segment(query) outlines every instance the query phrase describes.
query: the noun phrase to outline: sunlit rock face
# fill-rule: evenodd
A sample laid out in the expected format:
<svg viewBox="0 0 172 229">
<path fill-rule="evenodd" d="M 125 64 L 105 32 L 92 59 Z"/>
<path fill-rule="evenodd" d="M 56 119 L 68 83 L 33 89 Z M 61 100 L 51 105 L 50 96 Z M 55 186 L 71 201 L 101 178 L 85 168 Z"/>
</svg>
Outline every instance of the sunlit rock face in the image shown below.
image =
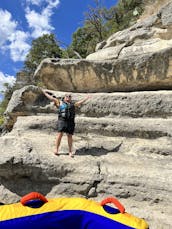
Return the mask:
<svg viewBox="0 0 172 229">
<path fill-rule="evenodd" d="M 127 29 L 116 33 L 111 36 L 105 41 L 98 45 L 95 53 L 90 54 L 86 59 L 78 60 L 45 59 L 40 65 L 35 73 L 35 79 L 40 82 L 48 88 L 52 90 L 70 91 L 77 92 L 104 92 L 127 91 L 147 90 L 172 89 L 172 13 L 172 3 L 170 3 L 165 6 L 156 14 L 151 16 L 143 21 L 139 22 Z"/>
</svg>

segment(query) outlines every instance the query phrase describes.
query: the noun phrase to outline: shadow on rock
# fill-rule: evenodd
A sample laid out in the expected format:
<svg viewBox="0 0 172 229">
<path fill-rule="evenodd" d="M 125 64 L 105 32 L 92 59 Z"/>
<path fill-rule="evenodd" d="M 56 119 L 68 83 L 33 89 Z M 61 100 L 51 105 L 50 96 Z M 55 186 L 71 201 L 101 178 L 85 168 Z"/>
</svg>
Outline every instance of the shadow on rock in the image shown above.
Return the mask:
<svg viewBox="0 0 172 229">
<path fill-rule="evenodd" d="M 76 155 L 84 156 L 87 155 L 96 156 L 100 156 L 105 155 L 112 152 L 118 152 L 122 144 L 121 142 L 120 144 L 116 146 L 113 148 L 108 149 L 106 146 L 106 148 L 102 146 L 100 147 L 87 147 L 89 148 L 85 147 L 81 148 L 77 150 L 76 151 Z"/>
<path fill-rule="evenodd" d="M 22 196 L 26 194 L 34 191 L 39 192 L 45 195 L 51 191 L 54 186 L 59 184 L 61 179 L 67 174 L 67 171 L 56 171 L 54 170 L 47 172 L 43 169 L 38 167 L 25 165 L 21 166 L 15 165 L 13 165 L 13 168 L 10 172 L 10 168 L 8 171 L 8 174 L 2 173 L 0 177 L 0 184 L 4 186 L 4 188 L 8 190 L 13 193 L 17 194 L 18 196 Z M 15 174 L 14 171 L 14 166 L 15 168 Z"/>
</svg>

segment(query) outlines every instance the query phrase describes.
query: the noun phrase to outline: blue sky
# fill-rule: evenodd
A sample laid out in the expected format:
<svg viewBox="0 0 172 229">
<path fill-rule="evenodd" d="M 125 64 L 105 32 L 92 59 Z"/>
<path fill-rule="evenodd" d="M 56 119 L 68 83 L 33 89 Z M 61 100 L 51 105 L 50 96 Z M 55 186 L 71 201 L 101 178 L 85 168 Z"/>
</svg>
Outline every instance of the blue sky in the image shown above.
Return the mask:
<svg viewBox="0 0 172 229">
<path fill-rule="evenodd" d="M 30 49 L 32 40 L 37 38 L 42 35 L 46 33 L 54 33 L 57 39 L 69 45 L 71 41 L 72 34 L 77 28 L 83 25 L 84 18 L 84 14 L 88 9 L 88 5 L 94 6 L 94 0 L 2 0 L 0 3 L 0 91 L 4 90 L 3 89 L 3 85 L 5 82 L 10 83 L 14 83 L 16 74 L 21 69 L 26 56 Z M 102 4 L 108 8 L 116 4 L 118 0 L 102 0 Z"/>
</svg>

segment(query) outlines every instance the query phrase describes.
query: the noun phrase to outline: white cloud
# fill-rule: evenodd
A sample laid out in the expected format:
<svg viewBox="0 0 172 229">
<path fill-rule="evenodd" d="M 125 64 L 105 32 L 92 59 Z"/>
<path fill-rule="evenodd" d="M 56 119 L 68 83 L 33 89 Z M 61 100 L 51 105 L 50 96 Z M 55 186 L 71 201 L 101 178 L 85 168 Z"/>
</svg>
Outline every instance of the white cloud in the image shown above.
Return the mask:
<svg viewBox="0 0 172 229">
<path fill-rule="evenodd" d="M 41 4 L 46 2 L 46 3 L 52 7 L 56 7 L 59 3 L 59 0 L 26 0 L 26 2 L 28 5 L 32 4 L 30 5 L 35 5 L 40 6 Z"/>
<path fill-rule="evenodd" d="M 60 2 L 58 1 L 60 0 L 47 0 L 44 2 L 47 2 L 47 6 L 41 11 L 43 12 L 36 12 L 35 10 L 31 10 L 28 6 L 26 9 L 26 14 L 25 16 L 27 20 L 29 26 L 32 30 L 32 32 L 31 36 L 34 38 L 36 38 L 42 35 L 47 33 L 51 33 L 54 28 L 51 24 L 51 17 L 53 14 L 53 8 L 57 7 Z"/>
<path fill-rule="evenodd" d="M 16 80 L 14 76 L 6 75 L 3 74 L 3 72 L 0 72 L 0 92 L 5 90 L 6 88 L 4 86 L 5 83 L 7 83 L 12 86 L 15 82 L 15 80 Z"/>
<path fill-rule="evenodd" d="M 12 33 L 14 33 L 16 29 L 17 26 L 17 22 L 13 21 L 11 15 L 11 13 L 5 10 L 6 11 L 4 11 L 0 9 L 0 46 L 1 46 L 6 42 L 7 42 Z"/>
<path fill-rule="evenodd" d="M 46 1 L 49 5 L 49 7 L 53 8 L 58 6 L 60 3 L 60 1 L 58 0 L 46 0 Z"/>
<path fill-rule="evenodd" d="M 11 59 L 14 61 L 23 61 L 30 47 L 30 46 L 27 42 L 28 37 L 29 39 L 29 34 L 19 30 L 17 30 L 17 22 L 16 22 L 13 20 L 12 19 L 11 13 L 5 10 L 6 11 L 4 11 L 0 9 L 0 48 L 2 52 L 9 50 L 10 52 Z"/>
<path fill-rule="evenodd" d="M 32 36 L 32 37 L 36 38 L 46 33 L 50 33 L 53 29 L 53 28 L 50 24 L 50 20 L 49 15 L 45 14 L 44 12 L 40 13 L 38 13 L 33 10 L 28 10 L 26 16 L 26 18 L 28 22 L 30 28 L 33 29 Z"/>
<path fill-rule="evenodd" d="M 55 8 L 59 5 L 60 1 L 58 0 L 25 0 L 26 5 L 26 9 L 25 10 L 26 14 L 25 16 L 28 23 L 28 27 L 29 27 L 26 32 L 18 29 L 18 24 L 12 17 L 11 13 L 6 10 L 4 10 L 0 9 L 0 50 L 1 52 L 5 52 L 9 51 L 11 58 L 14 62 L 19 61 L 24 61 L 27 54 L 30 48 L 29 39 L 32 38 L 38 38 L 38 37 L 43 35 L 44 34 L 51 33 L 54 29 L 54 28 L 51 23 L 51 17 L 53 14 L 54 8 Z M 38 7 L 34 7 L 34 9 L 32 9 L 33 5 L 39 6 L 39 10 L 39 11 L 35 11 Z M 40 6 L 44 7 L 41 12 L 40 12 L 41 7 Z"/>
<path fill-rule="evenodd" d="M 41 4 L 42 0 L 26 0 L 26 3 L 34 5 L 38 5 L 39 6 Z"/>
<path fill-rule="evenodd" d="M 11 56 L 12 60 L 16 62 L 17 61 L 24 61 L 27 54 L 30 48 L 30 45 L 26 42 L 28 38 L 28 34 L 22 31 L 17 30 L 16 32 L 11 35 L 9 39 L 11 42 L 9 46 Z"/>
</svg>

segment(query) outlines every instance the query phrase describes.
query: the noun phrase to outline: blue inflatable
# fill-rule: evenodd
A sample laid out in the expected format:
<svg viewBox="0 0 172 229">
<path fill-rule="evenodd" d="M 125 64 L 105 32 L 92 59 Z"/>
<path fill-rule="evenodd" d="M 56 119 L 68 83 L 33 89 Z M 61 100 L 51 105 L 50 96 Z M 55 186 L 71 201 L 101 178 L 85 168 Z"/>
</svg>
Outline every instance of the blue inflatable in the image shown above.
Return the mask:
<svg viewBox="0 0 172 229">
<path fill-rule="evenodd" d="M 34 192 L 23 197 L 19 203 L 12 204 L 8 205 L 4 205 L 0 206 L 0 229 L 148 229 L 148 224 L 143 220 L 125 212 L 125 209 L 121 203 L 117 199 L 113 198 L 108 198 L 104 200 L 100 203 L 90 200 L 82 198 L 59 198 L 47 199 L 42 195 L 38 193 Z M 116 207 L 116 208 L 106 205 L 112 202 Z"/>
</svg>

